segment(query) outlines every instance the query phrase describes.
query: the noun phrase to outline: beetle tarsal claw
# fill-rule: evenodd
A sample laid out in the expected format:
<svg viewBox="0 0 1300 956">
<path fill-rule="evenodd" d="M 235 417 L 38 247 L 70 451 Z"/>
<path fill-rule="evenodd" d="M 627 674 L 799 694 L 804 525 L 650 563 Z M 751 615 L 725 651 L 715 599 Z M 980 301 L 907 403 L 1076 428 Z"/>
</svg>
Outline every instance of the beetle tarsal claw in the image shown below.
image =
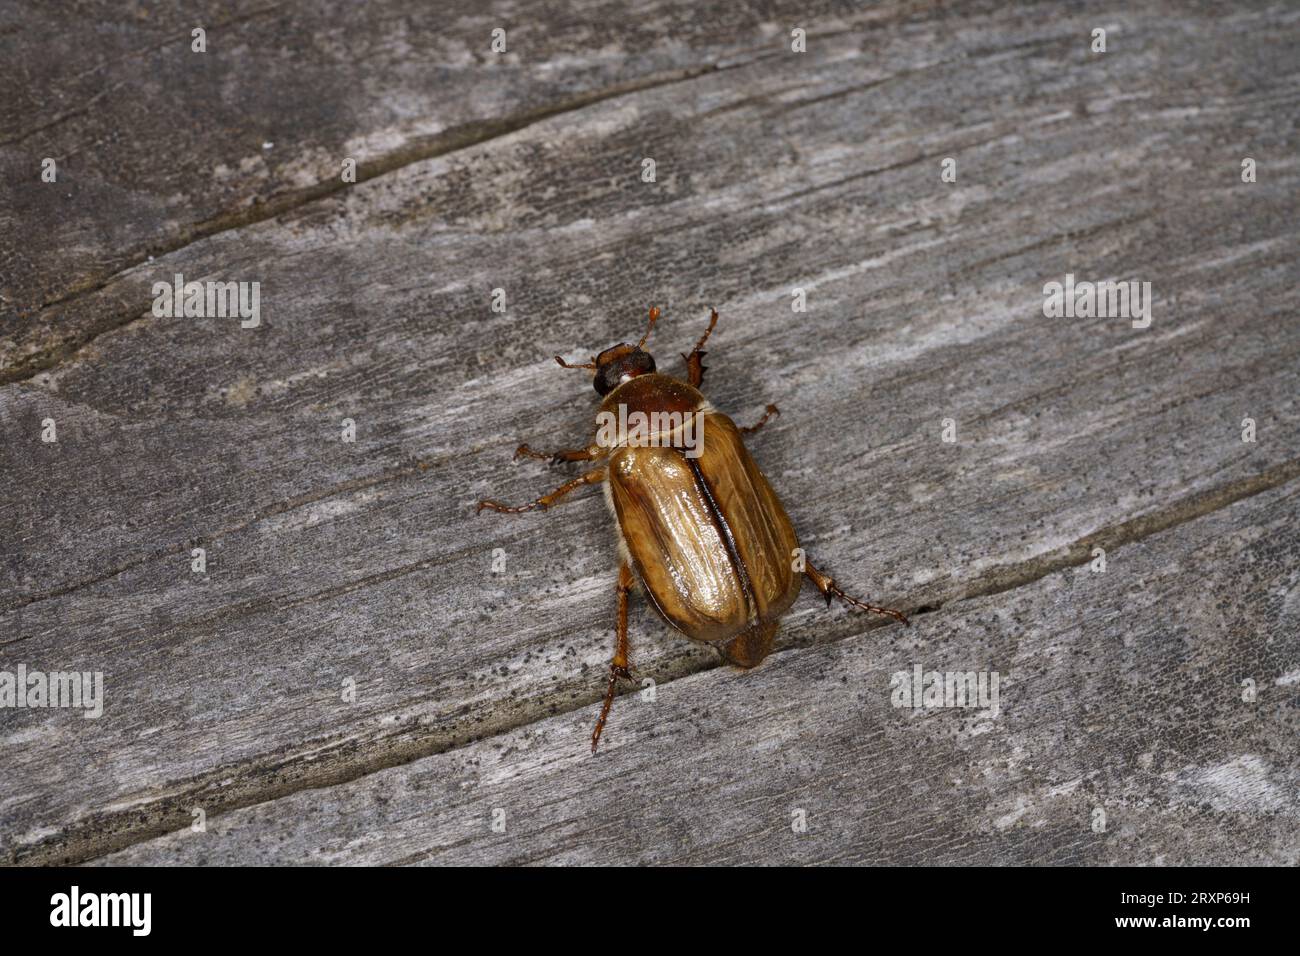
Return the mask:
<svg viewBox="0 0 1300 956">
<path fill-rule="evenodd" d="M 601 712 L 592 735 L 591 742 L 592 746 L 591 751 L 593 755 L 597 752 L 599 741 L 611 709 L 616 690 L 616 685 L 619 678 L 632 680 L 632 676 L 627 666 L 610 661 L 608 685 Z"/>
<path fill-rule="evenodd" d="M 850 607 L 855 607 L 869 612 L 887 616 L 902 623 L 910 628 L 910 622 L 904 613 L 895 609 L 883 607 L 861 601 L 847 594 L 835 584 L 834 580 L 829 580 L 826 585 L 825 595 L 829 606 L 831 595 L 837 597 Z"/>
</svg>

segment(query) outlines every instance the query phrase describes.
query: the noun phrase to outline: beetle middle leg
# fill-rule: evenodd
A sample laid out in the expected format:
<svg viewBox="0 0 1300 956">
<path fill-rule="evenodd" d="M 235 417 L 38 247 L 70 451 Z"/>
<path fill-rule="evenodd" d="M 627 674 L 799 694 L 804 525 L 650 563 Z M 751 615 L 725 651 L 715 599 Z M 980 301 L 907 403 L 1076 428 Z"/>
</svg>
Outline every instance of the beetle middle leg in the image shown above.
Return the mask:
<svg viewBox="0 0 1300 956">
<path fill-rule="evenodd" d="M 773 417 L 779 414 L 779 408 L 774 404 L 768 404 L 764 414 L 754 425 L 745 427 L 740 427 L 739 431 L 746 434 L 751 434 L 758 431 L 764 425 Z"/>
<path fill-rule="evenodd" d="M 849 606 L 891 617 L 907 626 L 911 625 L 904 613 L 894 609 L 878 606 L 861 601 L 846 594 L 843 590 L 839 588 L 831 577 L 822 573 L 809 562 L 805 561 L 805 574 L 825 597 L 829 608 L 832 597 L 838 598 Z"/>
<path fill-rule="evenodd" d="M 549 453 L 535 451 L 525 442 L 519 446 L 514 455 L 515 460 L 525 457 L 548 461 L 552 464 L 595 460 L 603 456 L 606 450 L 597 446 L 593 446 L 583 449 L 563 449 Z"/>
<path fill-rule="evenodd" d="M 698 341 L 690 354 L 681 356 L 686 362 L 688 374 L 688 382 L 692 387 L 699 388 L 703 381 L 703 376 L 706 369 L 702 362 L 703 358 L 706 353 L 703 348 L 710 336 L 718 320 L 718 314 L 715 310 L 711 310 L 711 316 L 709 324 L 705 332 Z"/>
<path fill-rule="evenodd" d="M 611 710 L 619 678 L 630 680 L 631 676 L 628 666 L 629 643 L 628 638 L 628 599 L 633 583 L 632 568 L 626 560 L 620 563 L 617 592 L 616 650 L 610 665 L 607 689 L 600 714 L 592 736 L 592 754 L 596 753 L 599 739 Z"/>
<path fill-rule="evenodd" d="M 602 465 L 562 485 L 553 491 L 527 504 L 513 507 L 491 500 L 482 500 L 477 503 L 476 514 L 486 509 L 503 513 L 521 513 L 540 508 L 544 510 L 557 502 L 563 497 L 575 489 L 584 485 L 598 483 L 605 480 L 607 476 L 607 468 Z"/>
</svg>

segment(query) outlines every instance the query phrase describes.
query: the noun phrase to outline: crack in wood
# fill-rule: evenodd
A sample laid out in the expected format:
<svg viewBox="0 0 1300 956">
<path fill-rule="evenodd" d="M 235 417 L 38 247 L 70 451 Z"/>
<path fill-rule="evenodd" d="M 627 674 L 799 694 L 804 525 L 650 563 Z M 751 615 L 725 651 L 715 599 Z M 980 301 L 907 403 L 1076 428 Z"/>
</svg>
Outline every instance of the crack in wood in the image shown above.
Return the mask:
<svg viewBox="0 0 1300 956">
<path fill-rule="evenodd" d="M 192 806 L 203 806 L 208 817 L 280 799 L 296 792 L 342 785 L 385 769 L 446 752 L 562 714 L 596 705 L 602 694 L 562 685 L 526 699 L 502 701 L 471 730 L 456 725 L 413 738 L 406 729 L 364 742 L 356 739 L 315 742 L 308 752 L 260 762 L 222 767 L 189 781 L 188 789 L 138 803 L 130 810 L 100 812 L 32 845 L 11 848 L 0 861 L 22 865 L 71 864 L 91 860 L 188 826 Z M 906 610 L 914 619 L 950 606 L 1028 586 L 1049 575 L 1091 561 L 1094 546 L 1114 550 L 1203 517 L 1300 478 L 1300 459 L 1293 459 L 1262 473 L 1185 497 L 1168 507 L 1098 530 L 1053 553 L 1004 566 L 982 576 L 950 600 Z M 703 648 L 685 646 L 681 656 L 662 665 L 656 682 L 660 685 L 724 666 Z M 816 643 L 835 643 L 890 623 L 850 617 L 859 624 Z M 798 646 L 785 648 L 777 653 L 797 652 Z"/>
<path fill-rule="evenodd" d="M 433 136 L 417 138 L 398 149 L 356 167 L 356 185 L 424 161 L 472 148 L 526 129 L 537 123 L 618 97 L 688 81 L 719 72 L 745 67 L 769 58 L 775 54 L 745 56 L 746 50 L 724 62 L 677 70 L 584 93 L 535 110 L 495 120 L 483 120 L 458 126 Z M 271 220 L 342 191 L 354 184 L 333 178 L 304 188 L 275 194 L 246 209 L 227 213 L 185 229 L 174 241 L 144 250 L 136 260 L 97 280 L 87 280 L 35 309 L 39 316 L 68 302 L 104 290 L 119 278 L 153 258 L 172 254 L 212 236 Z M 0 385 L 28 380 L 75 356 L 102 335 L 129 324 L 140 316 L 140 308 L 132 308 L 50 347 L 41 350 L 0 371 Z"/>
</svg>

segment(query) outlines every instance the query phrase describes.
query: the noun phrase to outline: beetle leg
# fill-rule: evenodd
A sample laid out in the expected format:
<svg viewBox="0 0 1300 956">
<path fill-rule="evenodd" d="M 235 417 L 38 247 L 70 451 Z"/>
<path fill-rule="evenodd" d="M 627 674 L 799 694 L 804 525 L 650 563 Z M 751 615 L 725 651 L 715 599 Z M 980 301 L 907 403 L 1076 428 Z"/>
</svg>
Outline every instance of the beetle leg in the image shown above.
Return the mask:
<svg viewBox="0 0 1300 956">
<path fill-rule="evenodd" d="M 548 461 L 553 464 L 581 461 L 590 461 L 595 460 L 603 456 L 606 450 L 597 446 L 592 446 L 585 449 L 567 449 L 549 453 L 535 451 L 525 443 L 519 446 L 514 455 L 515 460 L 525 457 Z"/>
<path fill-rule="evenodd" d="M 805 560 L 805 573 L 824 596 L 829 607 L 832 597 L 838 598 L 850 606 L 891 617 L 907 626 L 911 625 L 905 614 L 898 610 L 877 606 L 861 601 L 850 596 L 837 586 L 832 578 L 816 569 L 811 563 Z"/>
<path fill-rule="evenodd" d="M 779 415 L 779 410 L 775 404 L 767 404 L 764 415 L 754 425 L 738 429 L 743 433 L 748 434 L 756 432 L 774 416 Z"/>
<path fill-rule="evenodd" d="M 492 500 L 482 500 L 477 503 L 476 514 L 486 509 L 504 513 L 520 513 L 540 508 L 544 510 L 554 504 L 570 492 L 584 485 L 602 482 L 607 476 L 607 467 L 601 466 L 565 483 L 553 491 L 527 504 L 519 506 L 508 506 Z"/>
<path fill-rule="evenodd" d="M 610 713 L 616 690 L 616 683 L 619 678 L 630 680 L 631 675 L 628 669 L 628 597 L 633 584 L 632 568 L 626 560 L 620 564 L 617 591 L 616 651 L 611 661 L 607 689 L 600 714 L 592 736 L 592 754 L 596 753 L 599 739 Z"/>
<path fill-rule="evenodd" d="M 703 375 L 706 370 L 701 361 L 706 353 L 703 348 L 711 334 L 718 320 L 718 314 L 715 310 L 711 310 L 710 322 L 705 332 L 698 341 L 690 354 L 682 356 L 686 363 L 688 374 L 688 383 L 693 387 L 699 388 L 703 380 Z"/>
</svg>

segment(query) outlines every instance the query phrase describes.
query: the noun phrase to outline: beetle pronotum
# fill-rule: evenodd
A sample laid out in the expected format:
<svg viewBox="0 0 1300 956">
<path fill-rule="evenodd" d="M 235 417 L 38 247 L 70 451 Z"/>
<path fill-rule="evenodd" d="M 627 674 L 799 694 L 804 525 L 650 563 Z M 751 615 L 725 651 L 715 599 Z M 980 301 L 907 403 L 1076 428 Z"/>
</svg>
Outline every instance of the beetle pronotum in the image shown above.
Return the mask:
<svg viewBox="0 0 1300 956">
<path fill-rule="evenodd" d="M 909 623 L 903 612 L 853 599 L 805 558 L 797 568 L 798 540 L 783 505 L 747 451 L 741 436 L 760 429 L 779 410 L 771 404 L 757 424 L 740 429 L 702 396 L 704 348 L 719 318 L 712 310 L 708 327 L 686 360 L 687 382 L 657 372 L 654 358 L 643 348 L 660 313 L 651 307 L 646 332 L 635 346 L 621 342 L 581 365 L 555 358 L 562 367 L 588 369 L 603 400 L 597 422 L 626 421 L 638 414 L 660 427 L 589 444 L 586 448 L 541 453 L 521 444 L 515 455 L 559 462 L 602 461 L 598 466 L 532 502 L 514 508 L 492 500 L 479 501 L 477 510 L 517 513 L 548 508 L 580 486 L 601 483 L 618 527 L 621 558 L 617 582 L 616 646 L 601 711 L 591 738 L 594 753 L 609 715 L 619 679 L 629 679 L 628 595 L 637 581 L 653 607 L 670 624 L 690 638 L 715 645 L 727 661 L 745 669 L 758 665 L 769 653 L 782 616 L 795 601 L 805 575 L 826 598 Z M 690 422 L 701 423 L 701 434 L 689 435 Z"/>
</svg>

